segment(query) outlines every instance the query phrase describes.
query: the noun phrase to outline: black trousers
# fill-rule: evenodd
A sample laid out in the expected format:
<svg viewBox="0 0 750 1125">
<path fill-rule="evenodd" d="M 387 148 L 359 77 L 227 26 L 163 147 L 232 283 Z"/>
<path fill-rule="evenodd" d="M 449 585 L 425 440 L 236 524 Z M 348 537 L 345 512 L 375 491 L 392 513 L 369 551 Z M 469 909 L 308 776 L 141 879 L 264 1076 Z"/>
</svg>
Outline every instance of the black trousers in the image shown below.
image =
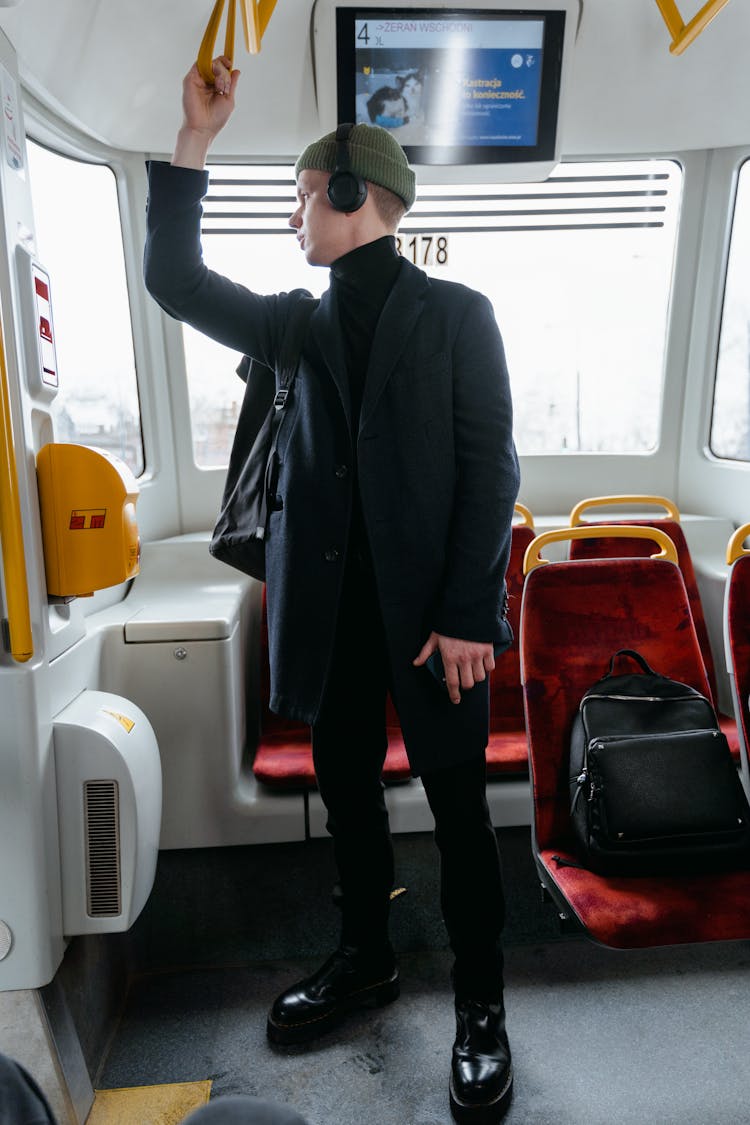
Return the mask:
<svg viewBox="0 0 750 1125">
<path fill-rule="evenodd" d="M 323 704 L 312 734 L 314 762 L 320 792 L 328 813 L 327 828 L 332 837 L 342 892 L 342 943 L 377 953 L 388 945 L 387 930 L 390 892 L 394 884 L 394 856 L 381 776 L 386 751 L 385 706 L 391 675 L 373 577 L 367 569 L 350 562 L 347 566 L 337 628 L 336 642 Z M 502 956 L 500 941 L 505 912 L 499 851 L 486 800 L 486 766 L 484 753 L 459 765 L 421 774 L 421 778 L 435 822 L 435 838 L 441 861 L 441 907 L 455 961 L 453 977 L 456 994 L 487 1000 L 498 999 L 502 990 Z"/>
</svg>

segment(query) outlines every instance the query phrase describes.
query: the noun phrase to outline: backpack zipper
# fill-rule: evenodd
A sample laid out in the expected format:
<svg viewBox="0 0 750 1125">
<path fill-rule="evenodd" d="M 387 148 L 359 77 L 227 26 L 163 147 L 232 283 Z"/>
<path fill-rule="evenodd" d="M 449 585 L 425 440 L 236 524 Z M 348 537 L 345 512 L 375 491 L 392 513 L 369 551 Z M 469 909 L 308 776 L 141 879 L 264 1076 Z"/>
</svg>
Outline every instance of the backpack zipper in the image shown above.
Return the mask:
<svg viewBox="0 0 750 1125">
<path fill-rule="evenodd" d="M 596 700 L 648 701 L 653 702 L 671 702 L 691 700 L 708 702 L 705 697 L 701 697 L 690 694 L 675 696 L 655 696 L 633 695 L 609 694 L 596 694 L 588 695 L 579 703 L 579 711 L 581 711 L 586 703 Z"/>
</svg>

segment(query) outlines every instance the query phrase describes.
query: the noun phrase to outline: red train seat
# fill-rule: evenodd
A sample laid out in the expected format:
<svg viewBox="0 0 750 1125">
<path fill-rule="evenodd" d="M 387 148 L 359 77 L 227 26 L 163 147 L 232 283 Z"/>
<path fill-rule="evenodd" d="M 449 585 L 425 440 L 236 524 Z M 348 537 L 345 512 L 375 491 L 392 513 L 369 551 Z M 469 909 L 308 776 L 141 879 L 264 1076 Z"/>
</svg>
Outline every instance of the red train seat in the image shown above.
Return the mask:
<svg viewBox="0 0 750 1125">
<path fill-rule="evenodd" d="M 515 509 L 525 522 L 514 524 L 512 531 L 511 552 L 506 577 L 508 596 L 508 617 L 514 636 L 514 643 L 497 661 L 491 678 L 490 699 L 490 734 L 486 754 L 488 776 L 528 775 L 528 757 L 523 698 L 520 675 L 520 648 L 519 644 L 521 607 L 523 588 L 523 561 L 526 549 L 534 538 L 533 518 L 527 508 L 517 504 Z"/>
<path fill-rule="evenodd" d="M 516 514 L 522 522 L 513 525 L 511 552 L 506 578 L 509 601 L 508 615 L 514 635 L 513 646 L 499 658 L 491 680 L 490 709 L 490 736 L 486 754 L 488 776 L 528 775 L 528 754 L 520 673 L 519 646 L 521 600 L 523 585 L 523 560 L 526 549 L 534 537 L 532 513 L 521 504 L 516 504 Z M 316 788 L 309 729 L 305 725 L 280 718 L 269 710 L 269 670 L 265 592 L 264 588 L 262 606 L 260 670 L 261 730 L 253 765 L 255 777 L 269 787 L 290 789 Z M 407 781 L 411 775 L 397 713 L 389 696 L 386 711 L 388 746 L 382 780 L 391 784 Z"/>
<path fill-rule="evenodd" d="M 591 507 L 624 505 L 639 507 L 645 504 L 657 504 L 666 508 L 668 513 L 666 518 L 635 519 L 626 521 L 606 520 L 609 525 L 627 524 L 631 526 L 654 527 L 663 531 L 672 539 L 677 550 L 678 564 L 683 576 L 693 619 L 710 686 L 710 698 L 714 701 L 718 700 L 716 671 L 702 604 L 694 568 L 688 545 L 679 518 L 679 512 L 673 502 L 663 497 L 647 496 L 613 496 L 585 499 L 575 506 L 570 515 L 570 526 L 601 527 L 601 521 L 583 523 L 581 516 L 584 510 Z M 570 545 L 570 559 L 636 557 L 650 554 L 654 549 L 653 540 L 596 537 L 591 539 L 573 540 Z M 735 717 L 718 713 L 720 726 L 728 741 L 733 757 L 739 761 L 739 739 Z"/>
<path fill-rule="evenodd" d="M 750 523 L 739 528 L 731 538 L 727 550 L 727 562 L 731 568 L 727 583 L 724 607 L 724 631 L 727 665 L 730 675 L 742 760 L 742 766 L 746 787 L 750 785 L 750 548 L 743 548 L 744 541 L 750 538 Z"/>
<path fill-rule="evenodd" d="M 314 789 L 317 785 L 314 771 L 310 730 L 306 725 L 280 717 L 269 710 L 270 685 L 265 588 L 262 597 L 260 672 L 260 732 L 253 767 L 255 778 L 267 786 L 279 789 Z M 389 698 L 387 710 L 388 749 L 382 775 L 385 784 L 394 784 L 409 781 L 411 773 L 396 713 Z"/>
<path fill-rule="evenodd" d="M 527 718 L 533 803 L 532 833 L 534 857 L 542 883 L 564 915 L 577 920 L 589 937 L 613 948 L 630 948 L 750 937 L 750 877 L 747 871 L 700 872 L 693 870 L 670 876 L 603 876 L 567 863 L 577 863 L 570 827 L 568 776 L 568 744 L 572 721 L 583 693 L 605 671 L 612 653 L 626 646 L 640 651 L 652 667 L 707 694 L 708 683 L 685 586 L 670 539 L 655 530 L 656 542 L 671 551 L 672 562 L 658 558 L 571 560 L 534 566 L 534 557 L 547 540 L 597 535 L 596 530 L 578 527 L 540 536 L 531 549 L 522 607 L 521 662 Z"/>
</svg>

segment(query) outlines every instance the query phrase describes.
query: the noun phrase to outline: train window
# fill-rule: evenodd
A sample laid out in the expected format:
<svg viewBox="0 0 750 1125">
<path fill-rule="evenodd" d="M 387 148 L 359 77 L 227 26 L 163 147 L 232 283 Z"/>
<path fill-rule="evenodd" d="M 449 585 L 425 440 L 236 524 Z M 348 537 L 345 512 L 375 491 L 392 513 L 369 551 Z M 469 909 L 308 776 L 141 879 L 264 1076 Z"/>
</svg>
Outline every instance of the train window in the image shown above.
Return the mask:
<svg viewBox="0 0 750 1125">
<path fill-rule="evenodd" d="M 124 460 L 136 477 L 144 472 L 144 452 L 116 182 L 110 167 L 73 160 L 27 141 L 33 207 L 39 258 L 51 275 L 60 389 L 52 407 L 56 440 L 100 447 Z"/>
<path fill-rule="evenodd" d="M 204 259 L 209 266 L 263 294 L 303 287 L 319 296 L 328 285 L 328 270 L 308 267 L 287 221 L 296 206 L 294 171 L 289 166 L 209 166 L 210 184 L 204 203 L 203 239 Z M 245 387 L 234 373 L 240 356 L 184 324 L 183 335 L 189 395 L 194 458 L 198 467 L 226 466 Z"/>
<path fill-rule="evenodd" d="M 682 181 L 681 167 L 671 160 L 563 164 L 544 184 L 423 186 L 399 233 L 401 252 L 431 275 L 459 281 L 485 292 L 491 300 L 505 340 L 514 395 L 516 440 L 521 454 L 555 454 L 565 451 L 647 453 L 658 444 L 666 330 Z M 292 169 L 225 166 L 211 167 L 211 184 L 204 208 L 204 250 L 207 264 L 264 293 L 304 286 L 317 294 L 328 284 L 328 271 L 308 268 L 286 223 L 295 203 Z M 243 388 L 233 373 L 238 358 L 185 328 L 185 343 L 197 464 L 225 465 Z"/>
<path fill-rule="evenodd" d="M 750 162 L 746 162 L 740 170 L 735 205 L 725 290 L 717 363 L 710 441 L 711 452 L 719 458 L 750 462 L 750 397 L 748 378 L 750 367 L 750 270 L 747 259 L 747 248 L 750 243 Z"/>
</svg>

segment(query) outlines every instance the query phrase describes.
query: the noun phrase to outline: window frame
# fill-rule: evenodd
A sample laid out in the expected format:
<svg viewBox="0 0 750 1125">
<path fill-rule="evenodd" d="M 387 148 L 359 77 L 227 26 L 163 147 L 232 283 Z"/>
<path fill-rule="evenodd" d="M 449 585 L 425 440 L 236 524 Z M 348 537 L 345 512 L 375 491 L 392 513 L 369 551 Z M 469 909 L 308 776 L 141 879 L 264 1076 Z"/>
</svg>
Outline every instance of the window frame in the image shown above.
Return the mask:
<svg viewBox="0 0 750 1125">
<path fill-rule="evenodd" d="M 745 168 L 747 205 L 750 210 L 750 152 L 735 165 L 731 186 L 731 203 L 728 207 L 727 216 L 727 225 L 724 248 L 721 292 L 716 329 L 714 358 L 710 391 L 710 407 L 708 411 L 705 443 L 707 456 L 714 462 L 732 465 L 750 465 L 750 450 L 745 458 L 727 456 L 716 452 L 711 445 L 714 417 L 716 406 L 716 390 L 718 381 L 721 341 L 725 322 L 727 285 L 734 237 L 740 179 Z M 748 340 L 748 376 L 750 379 L 750 334 Z M 750 330 L 750 303 L 748 309 L 748 325 Z M 748 423 L 750 426 L 750 406 L 748 412 Z"/>
<path fill-rule="evenodd" d="M 592 493 L 591 476 L 611 481 L 611 491 L 622 491 L 621 482 L 624 477 L 632 481 L 634 491 L 651 492 L 675 489 L 679 413 L 666 415 L 662 408 L 657 427 L 657 441 L 655 449 L 625 453 L 581 452 L 530 453 L 522 455 L 523 471 L 522 494 L 542 498 L 538 503 L 540 511 L 560 511 L 570 508 L 570 493 L 579 498 Z M 675 389 L 681 394 L 681 380 L 676 380 L 672 367 L 670 351 L 676 337 L 675 323 L 682 324 L 681 331 L 684 337 L 685 319 L 675 321 L 675 288 L 678 284 L 681 253 L 682 219 L 686 204 L 686 193 L 696 180 L 696 153 L 673 153 L 599 154 L 595 157 L 569 158 L 590 163 L 612 161 L 673 160 L 682 174 L 682 194 L 672 267 L 672 293 L 667 307 L 662 392 L 664 402 Z M 192 435 L 186 418 L 190 456 L 181 455 L 180 475 L 188 474 L 198 495 L 212 491 L 202 486 L 201 479 L 210 474 L 223 477 L 226 470 L 219 467 L 198 467 L 192 460 Z M 177 340 L 173 333 L 173 324 L 166 325 L 172 362 L 185 363 L 181 329 L 176 324 Z M 249 161 L 246 157 L 214 159 L 210 162 L 215 166 L 259 163 L 267 165 L 268 161 Z M 698 153 L 698 180 L 700 180 L 702 162 Z M 181 427 L 180 442 L 184 441 L 185 427 Z"/>
<path fill-rule="evenodd" d="M 32 94 L 24 90 L 24 117 L 26 136 L 36 143 L 64 157 L 86 163 L 109 166 L 115 178 L 135 368 L 139 402 L 145 472 L 138 478 L 139 494 L 137 517 L 142 540 L 180 533 L 181 525 L 180 501 L 175 460 L 175 432 L 172 416 L 173 393 L 166 377 L 167 357 L 164 346 L 160 312 L 146 292 L 142 277 L 142 248 L 145 242 L 146 226 L 144 203 L 147 187 L 144 157 L 140 154 L 120 151 L 95 140 L 52 115 Z"/>
<path fill-rule="evenodd" d="M 718 345 L 717 287 L 723 288 L 728 250 L 727 207 L 734 196 L 737 167 L 750 156 L 750 146 L 723 150 L 586 154 L 585 160 L 674 159 L 683 172 L 682 199 L 674 262 L 672 291 L 666 326 L 663 401 L 671 406 L 668 413 L 662 410 L 656 451 L 609 455 L 600 453 L 528 454 L 522 457 L 522 498 L 538 515 L 561 513 L 570 508 L 571 499 L 591 495 L 593 479 L 598 490 L 621 491 L 624 479 L 636 492 L 657 492 L 674 496 L 685 507 L 728 515 L 745 507 L 749 465 L 716 460 L 708 449 L 713 380 L 705 377 L 706 364 L 713 364 Z M 140 252 L 145 236 L 146 181 L 142 155 L 116 152 L 66 128 L 51 124 L 47 112 L 30 97 L 25 109 L 27 131 L 35 140 L 69 156 L 111 165 L 117 180 L 137 371 L 150 373 L 139 385 L 146 466 L 138 512 L 144 538 L 183 532 L 205 532 L 214 522 L 225 477 L 224 468 L 198 469 L 193 460 L 187 385 L 181 326 L 160 311 L 142 286 Z M 214 159 L 215 164 L 248 163 L 246 155 Z"/>
<path fill-rule="evenodd" d="M 716 367 L 733 216 L 739 168 L 750 156 L 750 144 L 705 152 L 705 170 L 701 205 L 695 239 L 697 244 L 692 301 L 689 310 L 687 363 L 680 374 L 685 386 L 676 495 L 689 510 L 707 512 L 736 521 L 736 512 L 747 511 L 747 496 L 750 483 L 750 463 L 717 458 L 710 449 L 710 431 Z"/>
<path fill-rule="evenodd" d="M 87 167 L 106 168 L 112 173 L 115 192 L 115 204 L 119 225 L 120 243 L 123 255 L 123 276 L 129 317 L 130 335 L 133 359 L 133 372 L 135 379 L 138 408 L 137 419 L 140 438 L 143 467 L 140 473 L 136 474 L 132 465 L 128 466 L 139 483 L 147 475 L 148 467 L 143 430 L 143 413 L 141 405 L 141 390 L 138 375 L 135 334 L 134 329 L 129 274 L 125 257 L 126 248 L 123 233 L 121 197 L 116 171 L 109 162 L 104 160 L 90 160 L 61 151 L 57 148 L 38 141 L 27 128 L 27 141 L 56 157 Z M 61 371 L 61 391 L 65 380 L 65 371 Z M 31 182 L 30 161 L 26 161 Z M 53 274 L 53 300 L 55 283 Z M 45 259 L 40 255 L 43 265 Z"/>
</svg>

